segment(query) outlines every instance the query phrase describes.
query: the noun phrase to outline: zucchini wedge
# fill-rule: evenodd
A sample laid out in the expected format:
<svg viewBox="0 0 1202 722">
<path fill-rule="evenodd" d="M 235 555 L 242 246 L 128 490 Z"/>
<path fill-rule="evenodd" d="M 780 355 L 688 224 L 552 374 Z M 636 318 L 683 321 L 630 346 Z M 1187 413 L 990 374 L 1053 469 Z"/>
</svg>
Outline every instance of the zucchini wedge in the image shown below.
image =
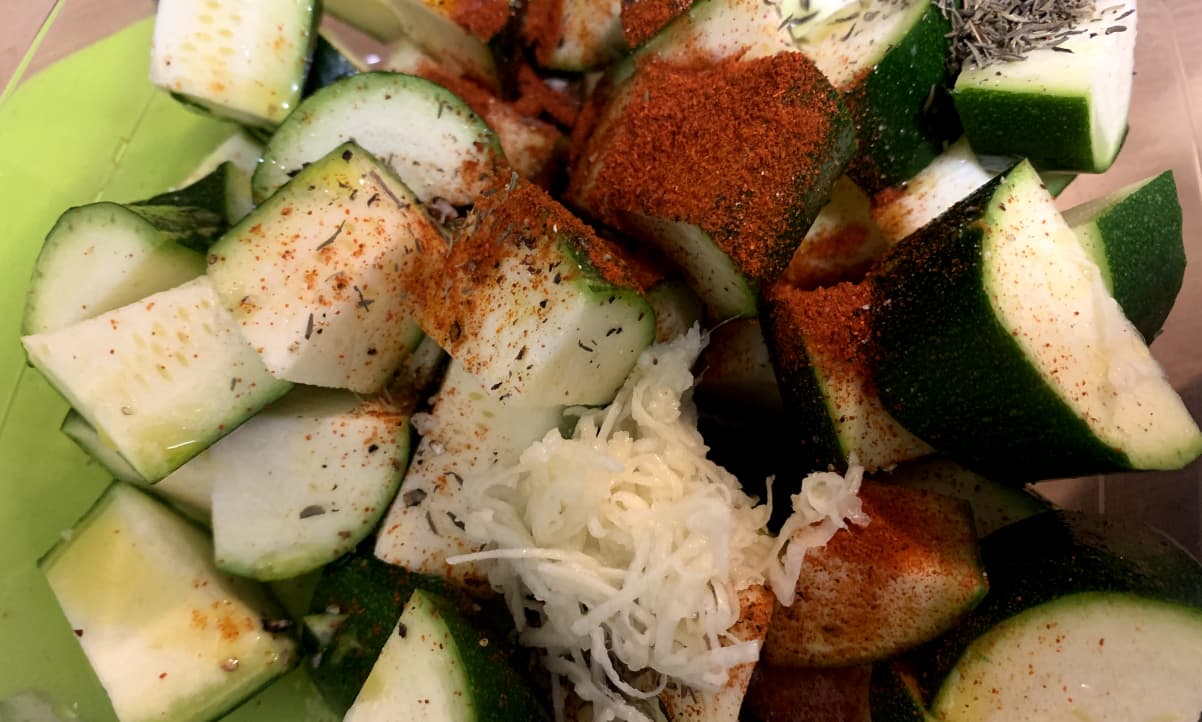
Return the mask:
<svg viewBox="0 0 1202 722">
<path fill-rule="evenodd" d="M 207 451 L 208 472 L 212 475 L 212 524 L 216 565 L 223 571 L 264 581 L 292 578 L 315 569 L 352 550 L 376 526 L 396 492 L 409 457 L 409 420 L 382 401 L 361 401 L 351 392 L 301 387 L 276 402 Z"/>
<path fill-rule="evenodd" d="M 21 332 L 26 335 L 49 332 L 116 309 L 150 295 L 182 284 L 204 273 L 204 255 L 177 243 L 136 210 L 114 203 L 102 202 L 69 209 L 58 220 L 47 236 L 37 259 L 29 286 Z"/>
<path fill-rule="evenodd" d="M 248 214 L 254 207 L 251 191 L 250 174 L 232 160 L 225 160 L 204 176 L 177 190 L 167 192 L 135 204 L 135 211 L 142 206 L 169 206 L 192 207 L 204 209 L 223 219 L 227 226 L 235 224 Z M 204 243 L 205 249 L 210 244 Z"/>
<path fill-rule="evenodd" d="M 157 720 L 203 721 L 217 718 L 275 678 L 287 672 L 299 657 L 294 639 L 270 630 L 283 613 L 256 584 L 221 574 L 213 565 L 208 535 L 159 502 L 129 486 L 118 483 L 112 486 L 64 540 L 46 555 L 40 565 L 64 613 L 107 694 L 119 719 L 129 722 Z"/>
<path fill-rule="evenodd" d="M 764 645 L 762 658 L 772 664 L 797 667 L 844 667 L 878 661 L 921 644 L 948 630 L 984 597 L 988 587 L 978 554 L 977 540 L 967 502 L 933 493 L 864 481 L 859 493 L 870 523 L 840 531 L 824 546 L 807 553 L 797 585 L 797 597 L 791 607 L 777 605 Z"/>
<path fill-rule="evenodd" d="M 903 425 L 941 451 L 985 475 L 1023 480 L 1075 476 L 1115 469 L 1178 469 L 1202 454 L 1202 434 L 1139 335 L 1106 290 L 1099 271 L 1061 216 L 1032 166 L 1025 161 L 989 183 L 891 250 L 874 278 L 873 308 L 874 374 L 883 404 Z"/>
<path fill-rule="evenodd" d="M 1102 272 L 1103 281 L 1130 320 L 1149 344 L 1158 333 L 1173 306 L 1184 279 L 1186 256 L 1182 233 L 1182 212 L 1172 171 L 1137 182 L 1098 199 L 1081 204 L 1064 212 L 1064 218 Z"/>
<path fill-rule="evenodd" d="M 775 666 L 761 660 L 756 666 L 744 706 L 744 713 L 748 722 L 883 722 L 874 715 L 870 715 L 869 698 L 869 681 L 872 668 L 865 665 L 828 669 Z"/>
<path fill-rule="evenodd" d="M 540 67 L 558 71 L 579 72 L 602 68 L 620 58 L 627 50 L 622 30 L 621 16 L 627 3 L 622 0 L 544 0 L 528 4 L 522 25 L 522 38 L 533 51 Z"/>
<path fill-rule="evenodd" d="M 412 594 L 356 699 L 345 715 L 346 722 L 391 722 L 397 720 L 440 722 L 444 720 L 462 720 L 466 722 L 549 722 L 550 716 L 528 684 L 507 659 L 502 641 L 474 628 L 449 602 L 420 588 Z"/>
<path fill-rule="evenodd" d="M 471 204 L 479 193 L 492 185 L 501 159 L 497 136 L 457 95 L 425 79 L 396 73 L 370 72 L 347 77 L 321 89 L 303 101 L 270 138 L 251 182 L 255 202 L 262 202 L 308 164 L 318 160 L 346 142 L 355 142 L 389 166 L 422 202 L 428 202 L 439 197 L 456 206 Z"/>
<path fill-rule="evenodd" d="M 536 408 L 577 404 L 605 404 L 611 400 L 642 352 L 655 339 L 655 315 L 638 287 L 621 248 L 601 238 L 540 189 L 513 173 L 510 182 L 479 202 L 442 265 L 427 278 L 421 297 L 422 328 L 500 399 L 517 406 Z"/>
<path fill-rule="evenodd" d="M 151 62 L 151 80 L 190 105 L 245 125 L 270 129 L 278 125 L 299 101 L 319 18 L 319 4 L 311 0 L 285 0 L 265 4 L 256 0 L 229 0 L 220 4 L 198 0 L 163 0 L 157 4 Z"/>
<path fill-rule="evenodd" d="M 874 219 L 871 201 L 865 192 L 848 177 L 842 176 L 835 182 L 829 200 L 819 213 L 795 252 L 782 278 L 788 283 L 800 289 L 811 289 L 847 281 L 858 282 L 883 254 L 887 247 L 881 231 Z"/>
<path fill-rule="evenodd" d="M 872 722 L 940 722 L 928 712 L 913 674 L 901 663 L 895 660 L 889 660 L 873 664 L 869 686 L 869 702 Z"/>
<path fill-rule="evenodd" d="M 969 141 L 977 153 L 1026 158 L 1039 169 L 1101 173 L 1115 161 L 1125 135 L 1133 78 L 1137 17 L 1135 0 L 1095 3 L 1093 17 L 1074 28 L 1061 45 L 1030 50 L 1022 59 L 989 63 L 982 67 L 966 63 L 953 88 L 954 103 Z"/>
<path fill-rule="evenodd" d="M 237 319 L 242 332 L 273 376 L 293 382 L 370 393 L 380 389 L 423 336 L 413 316 L 410 291 L 428 256 L 440 253 L 445 241 L 407 187 L 384 165 L 351 141 L 306 167 L 213 246 L 208 253 L 208 274 L 225 308 Z"/>
<path fill-rule="evenodd" d="M 1141 720 L 1197 720 L 1202 710 L 1202 566 L 1164 534 L 1139 523 L 1074 512 L 1046 512 L 1001 529 L 982 540 L 982 556 L 991 581 L 990 595 L 957 628 L 909 656 L 922 688 L 936 692 L 931 709 L 937 718 L 946 722 L 1029 719 L 1088 719 L 1106 722 Z"/>
<path fill-rule="evenodd" d="M 238 322 L 223 307 L 208 277 L 202 276 L 182 285 L 96 317 L 54 331 L 22 337 L 30 361 L 140 475 L 149 482 L 160 480 L 290 389 L 290 383 L 273 378 L 238 330 Z"/>
</svg>

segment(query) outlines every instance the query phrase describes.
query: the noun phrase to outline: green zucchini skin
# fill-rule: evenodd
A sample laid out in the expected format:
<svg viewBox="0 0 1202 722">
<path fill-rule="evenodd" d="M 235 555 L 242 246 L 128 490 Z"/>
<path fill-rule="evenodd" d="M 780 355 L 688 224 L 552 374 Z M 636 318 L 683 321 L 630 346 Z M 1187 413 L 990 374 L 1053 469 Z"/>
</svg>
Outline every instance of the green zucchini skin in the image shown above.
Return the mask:
<svg viewBox="0 0 1202 722">
<path fill-rule="evenodd" d="M 203 252 L 230 226 L 240 220 L 253 206 L 250 188 L 250 177 L 230 160 L 220 163 L 214 170 L 193 183 L 177 190 L 169 191 L 131 205 L 131 211 L 142 213 L 150 213 L 149 207 L 180 207 L 181 213 L 190 208 L 196 209 L 194 221 L 201 225 L 196 241 L 189 243 L 177 240 L 181 244 Z M 205 233 L 204 224 L 217 229 Z M 183 216 L 182 220 L 186 222 L 189 217 Z"/>
<path fill-rule="evenodd" d="M 871 194 L 906 181 L 916 175 L 943 151 L 945 143 L 953 141 L 960 133 L 960 125 L 947 90 L 950 23 L 932 2 L 920 19 L 863 79 L 847 90 L 847 103 L 854 117 L 860 152 L 848 167 L 848 175 Z"/>
<path fill-rule="evenodd" d="M 1086 98 L 1076 97 L 1006 93 L 985 89 L 960 87 L 954 91 L 955 104 L 972 146 L 984 153 L 991 153 L 993 149 L 1004 148 L 1007 155 L 1025 157 L 1037 167 L 1051 169 L 1076 169 L 1092 172 L 1104 170 L 1097 168 L 1089 145 L 1065 140 L 1090 136 L 1090 109 Z M 1015 133 L 1012 129 L 1024 127 L 1057 128 L 1062 131 L 1057 139 Z M 1008 120 L 1003 124 L 995 122 L 1000 116 Z"/>
<path fill-rule="evenodd" d="M 983 282 L 983 228 L 978 222 L 1005 178 L 999 175 L 889 252 L 873 280 L 875 376 L 882 402 L 904 426 L 937 449 L 946 452 L 976 471 L 1019 481 L 1077 475 L 1102 468 L 1127 468 L 1126 455 L 1100 442 L 1081 419 L 1071 413 L 1030 363 L 999 364 L 996 359 L 1021 357 L 1022 350 L 997 319 Z M 990 433 L 1007 440 L 1005 444 L 980 444 L 982 409 L 991 409 Z M 964 380 L 953 387 L 929 383 L 933 372 L 942 378 Z"/>
<path fill-rule="evenodd" d="M 307 97 L 340 79 L 360 73 L 363 69 L 324 36 L 319 34 L 314 47 L 301 97 Z"/>
<path fill-rule="evenodd" d="M 911 665 L 924 698 L 930 699 L 973 640 L 1005 620 L 1033 607 L 1074 595 L 1102 592 L 1124 594 L 1202 609 L 1202 574 L 1197 561 L 1183 548 L 1161 532 L 1139 522 L 1072 511 L 1049 511 L 999 529 L 982 540 L 981 553 L 992 591 L 955 629 L 908 654 L 905 661 Z"/>
</svg>

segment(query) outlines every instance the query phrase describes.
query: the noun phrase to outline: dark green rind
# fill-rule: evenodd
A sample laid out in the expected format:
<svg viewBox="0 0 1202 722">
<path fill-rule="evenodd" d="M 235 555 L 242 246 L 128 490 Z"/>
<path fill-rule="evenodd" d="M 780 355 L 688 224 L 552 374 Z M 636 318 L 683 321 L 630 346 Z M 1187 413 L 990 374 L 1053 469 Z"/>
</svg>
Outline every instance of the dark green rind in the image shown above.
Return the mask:
<svg viewBox="0 0 1202 722">
<path fill-rule="evenodd" d="M 1096 165 L 1091 146 L 1090 106 L 1087 98 L 999 91 L 957 86 L 952 93 L 956 109 L 972 147 L 977 153 L 1027 158 L 1038 169 L 1103 173 L 1111 163 Z"/>
<path fill-rule="evenodd" d="M 323 35 L 319 34 L 315 44 L 308 71 L 302 91 L 302 98 L 308 97 L 322 88 L 327 86 L 342 78 L 358 74 L 361 70 L 358 66 Z"/>
<path fill-rule="evenodd" d="M 187 248 L 203 253 L 229 228 L 224 212 L 215 212 L 205 207 L 187 207 L 175 205 L 149 205 L 137 204 L 126 207 L 140 216 L 155 227 L 165 238 Z"/>
<path fill-rule="evenodd" d="M 920 692 L 903 671 L 899 663 L 895 661 L 885 661 L 873 665 L 869 687 L 870 719 L 874 722 L 935 722 L 935 718 L 926 711 Z"/>
<path fill-rule="evenodd" d="M 789 314 L 778 307 L 784 302 L 770 298 L 764 300 L 760 318 L 781 396 L 784 419 L 795 432 L 790 437 L 790 455 L 801 457 L 801 468 L 806 470 L 825 469 L 829 467 L 846 468 L 847 458 L 826 400 L 825 385 L 818 370 L 809 360 L 804 333 L 789 324 Z M 784 354 L 779 349 L 789 349 Z"/>
<path fill-rule="evenodd" d="M 978 535 L 984 536 L 1002 527 L 1053 508 L 1051 504 L 1027 488 L 997 482 L 975 473 L 949 460 L 937 458 L 931 458 L 902 463 L 889 473 L 876 475 L 873 480 L 910 488 L 924 489 L 967 500 L 971 505 Z"/>
<path fill-rule="evenodd" d="M 848 168 L 848 175 L 870 194 L 903 183 L 916 175 L 941 153 L 945 145 L 960 135 L 959 122 L 947 94 L 947 61 L 950 51 L 950 24 L 933 2 L 896 46 L 889 50 L 866 76 L 847 91 L 847 104 L 852 110 L 859 139 L 859 152 Z"/>
<path fill-rule="evenodd" d="M 414 595 L 414 602 L 419 594 L 435 609 L 454 641 L 459 659 L 468 680 L 474 708 L 482 720 L 522 722 L 550 722 L 551 716 L 529 683 L 528 676 L 523 676 L 515 666 L 511 647 L 493 633 L 478 628 L 460 614 L 457 605 L 437 594 L 419 589 Z"/>
<path fill-rule="evenodd" d="M 226 226 L 232 225 L 241 219 L 233 201 L 233 197 L 244 193 L 249 204 L 249 180 L 241 170 L 230 161 L 224 161 L 210 173 L 184 188 L 160 194 L 131 205 L 131 209 L 138 212 L 147 207 L 168 206 L 203 210 L 223 219 Z M 198 250 L 205 250 L 207 246 Z"/>
<path fill-rule="evenodd" d="M 1077 512 L 1055 511 L 1040 514 L 1000 529 L 982 540 L 981 552 L 991 589 L 981 604 L 957 628 L 908 655 L 925 698 L 930 699 L 971 642 L 1006 619 L 1041 604 L 1079 594 L 1099 592 L 1119 593 L 1202 610 L 1202 566 L 1183 548 L 1158 530 L 1138 522 Z"/>
<path fill-rule="evenodd" d="M 1172 308 L 1183 283 L 1187 260 L 1182 235 L 1182 213 L 1172 172 L 1166 171 L 1096 217 L 1096 223 L 1105 247 L 1103 251 L 1109 266 L 1113 297 L 1146 340 L 1151 341 L 1161 329 Z"/>
<path fill-rule="evenodd" d="M 452 600 L 461 614 L 479 620 L 487 629 L 496 630 L 494 636 L 507 634 L 513 625 L 507 611 L 495 604 L 480 604 L 443 578 L 413 573 L 377 559 L 373 552 L 375 541 L 369 538 L 354 552 L 326 566 L 314 591 L 309 607 L 311 614 L 345 613 L 346 619 L 335 632 L 328 646 L 317 651 L 316 641 L 308 636 L 304 641 L 309 650 L 320 652 L 313 657 L 311 676 L 315 685 L 331 708 L 342 715 L 350 708 L 414 590 L 422 589 L 436 593 L 446 600 Z"/>
<path fill-rule="evenodd" d="M 890 250 L 873 279 L 874 376 L 882 403 L 901 425 L 936 448 L 977 471 L 1001 481 L 1024 483 L 1035 479 L 1076 476 L 1131 467 L 1126 455 L 1103 444 L 1025 359 L 1024 352 L 996 318 L 984 286 L 982 248 L 985 234 L 979 222 L 1007 176 L 999 176 Z"/>
</svg>

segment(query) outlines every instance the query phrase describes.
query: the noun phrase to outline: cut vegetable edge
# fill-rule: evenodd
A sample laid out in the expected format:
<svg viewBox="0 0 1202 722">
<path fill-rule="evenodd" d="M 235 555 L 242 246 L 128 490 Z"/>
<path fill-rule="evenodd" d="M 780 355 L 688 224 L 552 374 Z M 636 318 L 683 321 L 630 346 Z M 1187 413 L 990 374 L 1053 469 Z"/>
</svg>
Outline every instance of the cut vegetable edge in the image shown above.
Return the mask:
<svg viewBox="0 0 1202 722">
<path fill-rule="evenodd" d="M 281 612 L 256 585 L 224 576 L 213 567 L 208 536 L 166 507 L 126 484 L 115 483 L 64 539 L 39 564 L 120 719 L 133 722 L 158 719 L 203 720 L 219 716 L 289 669 L 298 657 L 293 639 L 264 630 L 264 620 L 280 619 Z"/>
<path fill-rule="evenodd" d="M 1097 269 L 1055 209 L 1052 199 L 1029 164 L 1023 163 L 987 185 L 892 250 L 876 277 L 874 336 L 877 349 L 875 376 L 885 404 L 901 423 L 937 448 L 988 473 L 991 469 L 1009 475 L 1068 476 L 1118 468 L 1176 469 L 1202 453 L 1202 434 L 1139 335 L 1107 293 Z"/>
<path fill-rule="evenodd" d="M 424 203 L 439 197 L 454 205 L 467 205 L 494 183 L 502 157 L 496 134 L 457 96 L 437 84 L 415 76 L 384 72 L 370 72 L 344 78 L 322 89 L 300 103 L 270 138 L 251 183 L 255 200 L 261 202 L 281 186 L 306 163 L 317 160 L 344 143 L 352 140 L 387 164 Z M 409 129 L 406 133 L 397 134 L 398 125 Z"/>
</svg>

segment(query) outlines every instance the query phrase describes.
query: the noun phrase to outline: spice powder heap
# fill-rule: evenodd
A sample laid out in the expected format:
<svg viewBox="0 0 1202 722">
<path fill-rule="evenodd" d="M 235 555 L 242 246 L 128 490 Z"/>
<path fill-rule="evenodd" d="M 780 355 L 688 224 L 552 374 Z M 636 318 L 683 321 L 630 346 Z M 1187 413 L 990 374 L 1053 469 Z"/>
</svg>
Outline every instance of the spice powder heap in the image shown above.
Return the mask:
<svg viewBox="0 0 1202 722">
<path fill-rule="evenodd" d="M 815 66 L 800 53 L 784 53 L 752 60 L 727 59 L 706 67 L 680 67 L 654 59 L 640 64 L 626 89 L 599 122 L 574 171 L 569 194 L 610 224 L 621 227 L 624 212 L 695 224 L 707 232 L 743 273 L 764 281 L 782 272 L 817 209 L 809 207 L 813 195 L 827 195 L 819 186 L 834 178 L 841 164 L 839 145 L 851 134 L 836 93 Z"/>
</svg>

